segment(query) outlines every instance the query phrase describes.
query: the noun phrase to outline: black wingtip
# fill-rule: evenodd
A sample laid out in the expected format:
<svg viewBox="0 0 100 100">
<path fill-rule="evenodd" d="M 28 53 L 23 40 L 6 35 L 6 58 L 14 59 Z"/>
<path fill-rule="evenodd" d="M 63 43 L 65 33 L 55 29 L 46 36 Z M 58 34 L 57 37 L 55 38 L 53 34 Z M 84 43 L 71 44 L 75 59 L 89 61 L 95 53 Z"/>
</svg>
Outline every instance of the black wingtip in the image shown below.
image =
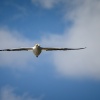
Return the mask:
<svg viewBox="0 0 100 100">
<path fill-rule="evenodd" d="M 82 49 L 86 49 L 88 47 L 83 47 L 85 48 L 79 48 Z"/>
<path fill-rule="evenodd" d="M 88 47 L 83 47 L 85 48 L 80 48 L 82 49 L 86 49 Z"/>
</svg>

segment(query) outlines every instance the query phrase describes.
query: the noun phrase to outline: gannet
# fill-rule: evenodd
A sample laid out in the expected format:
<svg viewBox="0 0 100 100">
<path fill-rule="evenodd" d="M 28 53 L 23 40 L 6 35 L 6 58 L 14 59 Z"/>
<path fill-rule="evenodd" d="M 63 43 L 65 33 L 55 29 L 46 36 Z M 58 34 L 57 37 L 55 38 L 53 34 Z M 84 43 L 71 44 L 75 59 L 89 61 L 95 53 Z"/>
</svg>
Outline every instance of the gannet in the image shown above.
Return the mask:
<svg viewBox="0 0 100 100">
<path fill-rule="evenodd" d="M 34 55 L 37 57 L 41 54 L 42 50 L 48 51 L 59 50 L 65 50 L 63 51 L 68 50 L 76 50 L 85 49 L 87 47 L 83 48 L 60 48 L 46 47 L 42 47 L 38 44 L 36 44 L 32 47 L 25 47 L 17 48 L 5 49 L 1 49 L 0 51 L 31 51 L 29 50 L 33 51 Z"/>
</svg>

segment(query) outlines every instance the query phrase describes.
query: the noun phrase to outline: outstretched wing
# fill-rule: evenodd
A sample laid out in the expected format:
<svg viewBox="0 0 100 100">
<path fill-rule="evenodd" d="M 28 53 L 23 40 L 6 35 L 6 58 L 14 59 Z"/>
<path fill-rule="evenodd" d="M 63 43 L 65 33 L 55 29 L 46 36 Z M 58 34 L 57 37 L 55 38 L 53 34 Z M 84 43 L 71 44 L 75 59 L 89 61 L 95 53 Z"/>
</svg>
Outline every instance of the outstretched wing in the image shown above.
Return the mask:
<svg viewBox="0 0 100 100">
<path fill-rule="evenodd" d="M 76 50 L 85 49 L 87 47 L 83 48 L 42 48 L 42 50 L 50 51 L 57 50 Z"/>
<path fill-rule="evenodd" d="M 1 49 L 0 51 L 24 51 L 33 50 L 32 46 L 31 48 L 18 48 L 6 49 Z"/>
</svg>

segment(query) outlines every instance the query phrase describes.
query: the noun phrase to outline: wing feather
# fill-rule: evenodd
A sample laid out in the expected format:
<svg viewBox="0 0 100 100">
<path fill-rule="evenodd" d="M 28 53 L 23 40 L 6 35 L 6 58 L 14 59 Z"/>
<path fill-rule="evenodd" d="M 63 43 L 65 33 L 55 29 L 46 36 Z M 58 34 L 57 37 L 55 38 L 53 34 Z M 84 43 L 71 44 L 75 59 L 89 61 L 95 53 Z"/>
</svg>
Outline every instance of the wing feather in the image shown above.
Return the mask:
<svg viewBox="0 0 100 100">
<path fill-rule="evenodd" d="M 0 51 L 24 51 L 33 50 L 32 46 L 31 48 L 18 48 L 6 49 L 1 49 Z"/>
<path fill-rule="evenodd" d="M 83 48 L 42 48 L 42 50 L 50 51 L 57 50 L 76 50 L 85 49 L 87 47 Z"/>
</svg>

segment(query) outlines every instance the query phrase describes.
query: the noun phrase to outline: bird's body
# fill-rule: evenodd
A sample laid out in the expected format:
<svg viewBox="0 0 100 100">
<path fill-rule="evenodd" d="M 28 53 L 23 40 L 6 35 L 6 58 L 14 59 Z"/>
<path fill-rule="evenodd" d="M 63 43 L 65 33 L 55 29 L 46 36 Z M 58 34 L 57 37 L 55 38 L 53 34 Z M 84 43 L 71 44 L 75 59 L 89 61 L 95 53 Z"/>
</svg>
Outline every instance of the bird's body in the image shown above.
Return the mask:
<svg viewBox="0 0 100 100">
<path fill-rule="evenodd" d="M 39 44 L 36 44 L 33 48 L 33 53 L 34 53 L 36 57 L 38 57 L 42 51 L 42 49 Z"/>
<path fill-rule="evenodd" d="M 47 48 L 42 47 L 38 44 L 35 44 L 35 46 L 27 48 L 28 47 L 24 48 L 19 48 L 5 49 L 1 49 L 0 51 L 29 51 L 29 50 L 33 51 L 33 52 L 37 58 L 40 54 L 41 54 L 42 50 L 50 51 L 57 50 L 65 50 L 63 51 L 68 50 L 76 50 L 85 49 L 87 47 L 83 48 L 55 48 L 45 47 Z"/>
</svg>

